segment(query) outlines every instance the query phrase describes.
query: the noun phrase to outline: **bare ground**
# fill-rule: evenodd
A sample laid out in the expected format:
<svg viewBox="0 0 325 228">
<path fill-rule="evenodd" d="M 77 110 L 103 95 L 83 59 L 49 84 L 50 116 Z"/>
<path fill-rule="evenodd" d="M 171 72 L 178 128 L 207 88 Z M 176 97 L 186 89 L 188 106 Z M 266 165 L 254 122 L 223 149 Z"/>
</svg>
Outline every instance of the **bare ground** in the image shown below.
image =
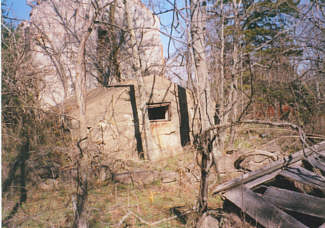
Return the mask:
<svg viewBox="0 0 325 228">
<path fill-rule="evenodd" d="M 182 154 L 155 162 L 141 161 L 116 161 L 113 166 L 115 175 L 105 175 L 96 179 L 90 184 L 88 212 L 89 227 L 146 227 L 150 225 L 157 227 L 192 227 L 196 218 L 193 210 L 196 206 L 196 198 L 198 194 L 200 173 L 199 168 L 195 161 L 195 150 L 189 145 Z M 233 145 L 228 145 L 227 149 L 219 162 L 219 172 L 222 179 L 218 182 L 214 171 L 210 176 L 210 189 L 219 183 L 233 178 L 248 170 L 253 170 L 273 160 L 285 155 L 283 151 L 296 151 L 297 139 L 288 131 L 257 128 L 251 129 L 243 128 Z M 75 190 L 72 180 L 47 180 L 37 186 L 28 186 L 28 196 L 26 202 L 20 206 L 19 210 L 10 221 L 13 227 L 71 227 L 73 218 L 72 199 Z M 210 196 L 209 201 L 209 206 L 218 220 L 221 227 L 257 227 L 253 224 L 244 222 L 239 218 L 240 214 L 223 210 L 223 197 L 218 195 L 214 197 Z M 18 200 L 18 195 L 9 197 L 3 196 L 2 214 L 3 219 L 8 215 Z M 235 164 L 240 157 L 244 158 L 236 168 Z"/>
</svg>

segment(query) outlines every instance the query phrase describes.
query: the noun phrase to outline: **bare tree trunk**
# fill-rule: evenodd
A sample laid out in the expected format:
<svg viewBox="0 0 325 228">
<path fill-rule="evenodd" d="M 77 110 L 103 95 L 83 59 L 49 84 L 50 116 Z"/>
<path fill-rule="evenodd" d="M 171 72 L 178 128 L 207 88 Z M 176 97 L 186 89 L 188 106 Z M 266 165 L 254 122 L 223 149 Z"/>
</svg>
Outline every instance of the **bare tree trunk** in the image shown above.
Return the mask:
<svg viewBox="0 0 325 228">
<path fill-rule="evenodd" d="M 207 2 L 198 0 L 193 0 L 190 2 L 191 14 L 191 29 L 192 45 L 196 75 L 196 79 L 198 83 L 197 87 L 198 95 L 198 101 L 200 109 L 200 114 L 202 126 L 203 131 L 209 128 L 213 124 L 214 108 L 213 103 L 211 97 L 211 86 L 209 77 L 208 70 L 207 62 L 205 54 L 205 44 L 206 14 L 205 9 Z"/>
<path fill-rule="evenodd" d="M 223 125 L 227 123 L 227 116 L 225 113 L 225 94 L 224 90 L 225 82 L 225 45 L 224 24 L 224 8 L 223 1 L 221 1 L 220 9 L 221 11 L 221 40 L 220 61 L 220 70 L 219 91 L 219 99 L 220 105 L 219 114 L 220 124 Z M 221 132 L 219 136 L 218 141 L 218 145 L 220 153 L 224 152 L 225 132 Z"/>
<path fill-rule="evenodd" d="M 201 174 L 200 187 L 198 199 L 198 213 L 201 215 L 207 211 L 208 189 L 208 177 L 211 166 L 211 157 L 212 145 L 209 132 L 206 132 L 213 124 L 214 117 L 215 105 L 212 101 L 211 96 L 211 87 L 206 57 L 205 54 L 205 46 L 206 14 L 205 10 L 207 2 L 198 0 L 190 0 L 191 20 L 191 36 L 193 56 L 195 67 L 195 75 L 197 82 L 197 96 L 200 114 L 200 136 L 198 149 L 201 154 Z"/>
<path fill-rule="evenodd" d="M 88 171 L 89 165 L 88 142 L 87 137 L 88 137 L 86 109 L 86 64 L 85 60 L 86 54 L 86 44 L 92 32 L 95 19 L 95 14 L 88 19 L 86 26 L 78 48 L 77 57 L 76 71 L 75 82 L 75 93 L 77 102 L 79 109 L 79 139 L 77 145 L 80 153 L 79 155 L 79 159 L 77 159 L 77 187 L 75 212 L 75 216 L 73 226 L 79 228 L 88 227 L 87 214 L 88 188 Z"/>
<path fill-rule="evenodd" d="M 202 158 L 201 159 L 201 174 L 199 194 L 198 203 L 198 207 L 199 205 L 198 211 L 200 215 L 204 214 L 208 209 L 208 179 L 210 168 L 210 155 L 208 151 L 208 143 L 205 141 L 209 139 L 201 139 L 204 141 L 203 146 L 201 153 Z"/>
<path fill-rule="evenodd" d="M 318 103 L 320 99 L 321 101 L 321 97 L 320 86 L 319 80 L 318 77 L 315 81 L 316 87 L 316 93 L 317 101 Z"/>
<path fill-rule="evenodd" d="M 148 96 L 146 92 L 143 78 L 141 66 L 140 57 L 138 50 L 138 46 L 135 33 L 130 11 L 129 2 L 128 0 L 124 0 L 126 19 L 127 17 L 127 24 L 128 30 L 130 34 L 130 38 L 132 50 L 132 54 L 133 68 L 136 74 L 136 78 L 138 86 L 138 94 L 140 102 L 140 108 L 142 115 L 143 132 L 143 136 L 145 144 L 145 155 L 147 159 L 152 160 L 159 156 L 154 152 L 158 152 L 153 149 L 152 135 L 151 137 L 150 124 L 148 114 L 147 105 L 147 101 L 146 99 Z M 140 155 L 140 157 L 144 157 L 144 155 Z"/>
<path fill-rule="evenodd" d="M 233 57 L 232 76 L 231 89 L 232 93 L 231 98 L 232 98 L 231 103 L 230 101 L 232 107 L 230 108 L 232 109 L 231 122 L 235 122 L 237 120 L 238 116 L 239 97 L 238 94 L 238 78 L 239 74 L 240 52 L 240 21 L 239 8 L 241 4 L 241 1 L 237 2 L 236 0 L 233 1 L 234 20 L 235 26 L 234 25 L 235 31 L 234 29 L 233 48 Z M 236 133 L 235 128 L 231 127 L 230 130 L 230 144 L 233 144 L 235 136 Z"/>
</svg>

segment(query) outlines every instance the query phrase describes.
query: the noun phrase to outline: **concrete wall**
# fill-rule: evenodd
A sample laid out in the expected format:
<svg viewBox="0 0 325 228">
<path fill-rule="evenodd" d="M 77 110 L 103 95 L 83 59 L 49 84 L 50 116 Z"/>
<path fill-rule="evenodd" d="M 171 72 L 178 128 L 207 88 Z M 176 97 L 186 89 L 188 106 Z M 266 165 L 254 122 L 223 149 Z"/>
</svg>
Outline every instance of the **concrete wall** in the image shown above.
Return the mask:
<svg viewBox="0 0 325 228">
<path fill-rule="evenodd" d="M 180 116 L 178 104 L 178 92 L 177 85 L 166 79 L 162 77 L 156 76 L 150 77 L 144 77 L 145 89 L 148 96 L 147 98 L 149 103 L 153 104 L 158 103 L 170 102 L 170 121 L 164 121 L 150 122 L 150 126 L 151 134 L 153 140 L 153 144 L 150 152 L 152 159 L 157 159 L 160 157 L 165 157 L 174 155 L 182 151 L 181 143 L 180 138 Z M 140 123 L 142 123 L 142 116 L 140 113 Z"/>
<path fill-rule="evenodd" d="M 109 88 L 98 88 L 91 91 L 87 97 L 87 115 L 91 141 L 104 149 L 104 152 L 112 156 L 123 158 L 139 158 L 139 152 L 143 151 L 145 145 L 144 142 L 142 119 L 142 115 L 139 108 L 139 104 L 138 89 L 136 80 L 130 80 L 126 82 Z M 182 145 L 188 144 L 190 132 L 188 132 L 188 137 L 181 131 L 189 131 L 189 124 L 186 128 L 186 121 L 184 115 L 187 110 L 180 106 L 179 93 L 179 87 L 175 84 L 164 78 L 159 76 L 144 77 L 146 94 L 147 94 L 148 103 L 153 104 L 169 102 L 169 106 L 170 116 L 169 120 L 155 121 L 150 121 L 150 131 L 152 138 L 149 150 L 152 160 L 156 160 L 165 157 L 172 156 L 183 151 Z M 75 119 L 73 128 L 76 131 L 78 127 L 78 109 L 72 98 L 70 101 L 66 103 L 65 108 L 69 115 Z M 188 115 L 187 120 L 191 119 Z"/>
<path fill-rule="evenodd" d="M 95 89 L 88 94 L 87 99 L 87 116 L 90 140 L 91 143 L 96 144 L 111 156 L 125 158 L 125 159 L 137 157 L 137 143 L 135 135 L 134 119 L 132 107 L 130 100 L 130 86 L 124 87 L 102 88 Z M 66 111 L 76 121 L 72 121 L 73 134 L 77 138 L 78 122 L 78 108 L 72 100 L 71 104 L 66 105 Z"/>
</svg>

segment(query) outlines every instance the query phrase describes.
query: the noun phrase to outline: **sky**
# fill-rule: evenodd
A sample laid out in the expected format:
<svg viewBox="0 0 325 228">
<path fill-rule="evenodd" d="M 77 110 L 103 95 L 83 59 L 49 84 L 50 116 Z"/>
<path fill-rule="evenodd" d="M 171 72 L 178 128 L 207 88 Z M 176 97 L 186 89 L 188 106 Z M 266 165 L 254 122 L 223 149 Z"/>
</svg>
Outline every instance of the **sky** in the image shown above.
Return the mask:
<svg viewBox="0 0 325 228">
<path fill-rule="evenodd" d="M 6 0 L 8 7 L 10 10 L 10 16 L 19 19 L 21 19 L 25 20 L 29 19 L 29 15 L 31 8 L 26 4 L 26 0 Z"/>
<path fill-rule="evenodd" d="M 20 23 L 19 22 L 19 20 L 29 20 L 29 14 L 31 10 L 31 7 L 26 4 L 26 0 L 5 0 L 7 3 L 7 5 L 10 10 L 10 12 L 9 16 L 18 19 L 20 19 L 16 22 Z M 163 45 L 164 51 L 164 56 L 167 57 L 167 53 L 168 41 L 169 40 L 166 36 L 162 35 L 161 34 L 161 38 Z M 173 14 L 170 13 L 166 14 L 161 17 L 162 23 L 167 24 L 168 24 L 168 20 L 171 20 L 172 15 Z M 172 46 L 170 50 L 172 53 L 174 49 Z M 167 8 L 170 7 L 169 4 Z"/>
</svg>

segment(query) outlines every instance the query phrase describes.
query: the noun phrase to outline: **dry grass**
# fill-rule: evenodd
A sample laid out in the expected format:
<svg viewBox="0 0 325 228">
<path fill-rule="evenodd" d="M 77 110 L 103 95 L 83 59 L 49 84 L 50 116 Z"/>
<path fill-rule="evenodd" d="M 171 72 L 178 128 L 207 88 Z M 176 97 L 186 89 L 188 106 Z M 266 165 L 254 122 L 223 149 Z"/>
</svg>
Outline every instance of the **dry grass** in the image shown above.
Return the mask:
<svg viewBox="0 0 325 228">
<path fill-rule="evenodd" d="M 170 183 L 164 183 L 158 180 L 148 184 L 139 183 L 123 184 L 110 181 L 102 182 L 94 182 L 90 187 L 89 196 L 88 211 L 90 227 L 148 227 L 144 222 L 131 215 L 124 219 L 122 225 L 118 225 L 122 218 L 130 211 L 131 211 L 149 223 L 161 220 L 175 215 L 175 211 L 179 213 L 193 209 L 195 206 L 199 187 L 199 183 L 196 178 L 199 178 L 200 173 L 198 167 L 195 163 L 195 155 L 193 149 L 187 147 L 185 152 L 174 157 L 164 159 L 156 162 L 138 161 L 118 161 L 124 165 L 116 165 L 116 169 L 121 171 L 139 169 L 177 172 L 177 180 Z M 71 198 L 74 192 L 74 187 L 69 183 L 64 183 L 60 182 L 56 187 L 49 190 L 42 190 L 30 185 L 26 202 L 22 205 L 11 221 L 19 227 L 71 227 L 73 216 Z M 240 134 L 231 148 L 237 151 L 247 151 L 258 148 L 276 147 L 281 149 L 295 148 L 297 140 L 289 133 L 280 129 L 254 128 L 250 127 L 249 129 L 245 128 L 239 130 Z M 187 214 L 183 218 L 173 219 L 159 223 L 154 227 L 191 227 L 195 218 L 194 214 Z M 2 215 L 4 219 L 18 200 L 18 195 L 10 201 L 3 200 Z M 218 208 L 222 208 L 223 200 L 219 197 L 209 197 L 209 207 L 214 209 Z M 241 173 L 232 174 L 230 172 L 222 176 L 221 182 L 232 178 Z M 267 137 L 260 137 L 261 134 L 267 134 Z M 212 177 L 211 183 L 215 181 Z M 277 138 L 273 137 L 277 134 Z"/>
<path fill-rule="evenodd" d="M 124 184 L 107 181 L 104 183 L 96 183 L 92 184 L 89 194 L 88 210 L 90 227 L 140 227 L 147 226 L 132 215 L 125 219 L 122 226 L 117 225 L 123 217 L 130 211 L 134 212 L 144 220 L 148 222 L 154 222 L 176 215 L 172 212 L 175 208 L 179 211 L 187 211 L 192 209 L 195 205 L 198 188 L 199 183 L 192 180 L 189 173 L 185 174 L 189 167 L 193 169 L 197 169 L 193 163 L 193 156 L 192 152 L 188 151 L 175 157 L 161 160 L 153 163 L 143 162 L 137 162 L 137 168 L 141 169 L 162 170 L 176 171 L 179 175 L 176 181 L 169 183 L 163 183 L 158 180 L 150 184 L 135 183 L 131 184 Z M 73 216 L 71 199 L 74 189 L 72 185 L 68 183 L 60 183 L 57 187 L 50 190 L 41 190 L 29 185 L 29 190 L 27 200 L 13 217 L 12 222 L 20 227 L 71 227 Z M 184 224 L 184 220 L 180 219 L 172 219 L 159 224 L 154 227 L 185 227 L 190 225 Z M 3 218 L 7 216 L 13 205 L 9 205 L 9 202 L 3 202 L 8 207 L 3 207 Z M 222 201 L 215 200 L 211 200 L 211 207 L 221 207 Z M 135 168 L 134 162 L 131 168 Z M 187 218 L 192 217 L 188 213 Z"/>
</svg>

